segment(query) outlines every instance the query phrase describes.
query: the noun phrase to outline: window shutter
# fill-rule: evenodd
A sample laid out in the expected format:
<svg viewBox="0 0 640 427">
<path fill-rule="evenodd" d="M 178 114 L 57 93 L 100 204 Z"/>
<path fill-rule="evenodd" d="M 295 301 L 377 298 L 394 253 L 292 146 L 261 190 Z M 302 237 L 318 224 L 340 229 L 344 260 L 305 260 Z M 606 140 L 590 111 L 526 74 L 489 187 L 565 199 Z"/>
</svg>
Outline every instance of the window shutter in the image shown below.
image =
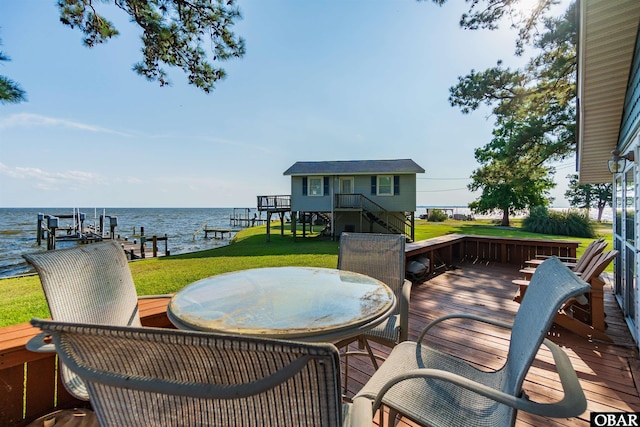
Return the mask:
<svg viewBox="0 0 640 427">
<path fill-rule="evenodd" d="M 323 179 L 324 193 L 322 193 L 326 196 L 329 195 L 329 177 L 325 176 Z"/>
<path fill-rule="evenodd" d="M 377 191 L 376 184 L 377 184 L 377 180 L 376 176 L 371 176 L 371 195 L 376 195 Z"/>
<path fill-rule="evenodd" d="M 302 193 L 305 197 L 308 193 L 308 181 L 307 177 L 303 177 L 302 180 Z"/>
<path fill-rule="evenodd" d="M 394 187 L 393 194 L 395 195 L 399 195 L 400 193 L 400 177 L 396 175 L 393 178 Z"/>
</svg>

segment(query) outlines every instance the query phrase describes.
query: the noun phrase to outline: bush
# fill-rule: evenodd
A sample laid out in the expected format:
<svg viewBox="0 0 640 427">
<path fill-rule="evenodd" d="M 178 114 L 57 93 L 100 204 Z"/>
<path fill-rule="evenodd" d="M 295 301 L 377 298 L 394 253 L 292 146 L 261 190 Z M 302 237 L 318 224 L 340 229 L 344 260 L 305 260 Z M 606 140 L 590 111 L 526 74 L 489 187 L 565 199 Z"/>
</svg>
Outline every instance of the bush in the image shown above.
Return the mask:
<svg viewBox="0 0 640 427">
<path fill-rule="evenodd" d="M 433 222 L 442 222 L 446 220 L 447 216 L 442 210 L 438 209 L 434 209 L 429 212 L 427 219 L 427 220 Z"/>
<path fill-rule="evenodd" d="M 595 231 L 587 213 L 569 210 L 565 211 L 550 211 L 545 207 L 539 206 L 531 209 L 529 216 L 524 219 L 522 225 L 526 231 L 543 234 L 566 235 L 566 236 L 577 237 L 591 238 L 595 237 Z"/>
</svg>

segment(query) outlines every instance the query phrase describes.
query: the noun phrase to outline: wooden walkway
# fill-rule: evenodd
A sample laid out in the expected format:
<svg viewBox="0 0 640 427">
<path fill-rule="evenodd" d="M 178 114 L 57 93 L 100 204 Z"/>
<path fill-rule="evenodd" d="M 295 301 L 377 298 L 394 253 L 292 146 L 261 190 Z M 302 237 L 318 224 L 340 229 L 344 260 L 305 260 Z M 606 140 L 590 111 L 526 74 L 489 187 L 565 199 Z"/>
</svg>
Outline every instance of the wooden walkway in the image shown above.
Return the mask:
<svg viewBox="0 0 640 427">
<path fill-rule="evenodd" d="M 550 333 L 550 338 L 563 347 L 569 356 L 577 372 L 588 400 L 588 409 L 581 417 L 569 419 L 546 419 L 519 411 L 517 426 L 589 426 L 590 411 L 603 412 L 640 411 L 640 395 L 636 386 L 640 365 L 634 343 L 614 299 L 611 286 L 605 289 L 605 301 L 609 334 L 615 343 L 592 342 L 554 325 Z M 512 300 L 517 288 L 510 281 L 520 275 L 516 267 L 498 263 L 482 264 L 462 263 L 456 269 L 448 271 L 412 288 L 409 339 L 416 339 L 423 325 L 438 316 L 458 312 L 472 313 L 512 322 L 520 305 Z M 485 369 L 498 369 L 505 360 L 509 337 L 504 331 L 483 325 L 450 322 L 451 327 L 439 328 L 436 334 L 431 335 L 432 343 L 442 350 L 453 352 Z M 550 352 L 543 347 L 538 354 L 532 368 L 526 378 L 524 389 L 532 400 L 541 401 L 562 398 L 559 380 L 551 363 L 552 359 Z M 348 397 L 357 391 L 371 374 L 372 369 L 366 359 L 356 361 L 353 357 L 349 368 Z M 379 353 L 384 354 L 383 347 L 375 347 Z M 415 425 L 402 421 L 400 426 Z M 470 348 L 480 348 L 476 353 Z"/>
</svg>

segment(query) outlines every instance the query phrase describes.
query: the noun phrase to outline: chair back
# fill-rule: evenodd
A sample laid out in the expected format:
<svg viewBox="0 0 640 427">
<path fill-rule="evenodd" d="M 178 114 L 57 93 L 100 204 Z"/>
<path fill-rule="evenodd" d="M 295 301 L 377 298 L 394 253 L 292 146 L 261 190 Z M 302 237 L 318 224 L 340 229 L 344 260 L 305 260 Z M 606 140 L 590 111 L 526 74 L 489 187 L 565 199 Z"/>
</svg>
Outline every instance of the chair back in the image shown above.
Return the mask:
<svg viewBox="0 0 640 427">
<path fill-rule="evenodd" d="M 337 348 L 330 344 L 315 344 L 166 329 L 64 323 L 34 319 L 31 324 L 51 334 L 61 360 L 86 382 L 94 409 L 101 426 L 136 426 L 140 425 L 179 426 L 339 426 L 342 422 L 342 404 L 340 384 L 340 363 Z"/>
<path fill-rule="evenodd" d="M 602 238 L 592 242 L 585 250 L 582 256 L 577 261 L 575 266 L 572 270 L 576 273 L 583 273 L 593 258 L 601 253 L 607 247 L 607 242 Z"/>
<path fill-rule="evenodd" d="M 543 340 L 546 336 L 561 305 L 571 298 L 589 291 L 589 285 L 575 274 L 555 257 L 551 257 L 543 262 L 535 271 L 514 320 L 506 364 L 503 368 L 504 372 L 503 391 L 515 395 L 519 395 L 525 377 Z"/>
<path fill-rule="evenodd" d="M 115 241 L 109 241 L 50 251 L 22 255 L 37 271 L 48 305 L 51 316 L 56 321 L 127 326 L 140 326 L 136 290 L 124 251 Z M 66 390 L 73 396 L 82 400 L 88 400 L 89 396 L 84 382 L 63 364 L 61 364 L 61 377 Z"/>
<path fill-rule="evenodd" d="M 52 318 L 59 321 L 101 324 L 140 326 L 136 291 L 126 256 L 121 246 L 113 240 L 104 242 L 82 245 L 67 249 L 62 249 L 22 255 L 26 260 L 34 266 L 39 276 Z"/>
<path fill-rule="evenodd" d="M 405 237 L 399 234 L 355 233 L 343 232 L 340 237 L 338 264 L 338 269 L 350 271 L 367 275 L 383 282 L 393 290 L 397 301 L 400 301 L 405 275 Z M 398 303 L 395 310 L 397 315 L 400 307 Z"/>
<path fill-rule="evenodd" d="M 593 279 L 599 277 L 611 262 L 619 253 L 617 250 L 612 250 L 596 255 L 585 269 L 581 276 L 583 280 L 590 283 Z"/>
</svg>

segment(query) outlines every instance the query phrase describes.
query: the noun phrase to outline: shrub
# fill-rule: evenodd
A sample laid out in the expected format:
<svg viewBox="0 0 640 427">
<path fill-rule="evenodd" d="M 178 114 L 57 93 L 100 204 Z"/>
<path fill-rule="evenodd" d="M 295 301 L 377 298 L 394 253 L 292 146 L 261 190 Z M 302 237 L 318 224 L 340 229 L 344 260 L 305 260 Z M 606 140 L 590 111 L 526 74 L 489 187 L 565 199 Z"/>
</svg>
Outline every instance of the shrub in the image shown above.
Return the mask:
<svg viewBox="0 0 640 427">
<path fill-rule="evenodd" d="M 522 225 L 525 230 L 531 232 L 545 234 L 563 235 L 575 237 L 580 237 L 591 238 L 595 237 L 595 231 L 588 214 L 580 211 L 571 210 L 563 211 L 549 211 L 545 206 L 539 206 L 531 209 L 529 216 L 524 219 Z"/>
<path fill-rule="evenodd" d="M 442 222 L 446 220 L 447 216 L 442 210 L 438 209 L 434 209 L 429 212 L 429 214 L 427 220 L 433 222 Z"/>
</svg>

